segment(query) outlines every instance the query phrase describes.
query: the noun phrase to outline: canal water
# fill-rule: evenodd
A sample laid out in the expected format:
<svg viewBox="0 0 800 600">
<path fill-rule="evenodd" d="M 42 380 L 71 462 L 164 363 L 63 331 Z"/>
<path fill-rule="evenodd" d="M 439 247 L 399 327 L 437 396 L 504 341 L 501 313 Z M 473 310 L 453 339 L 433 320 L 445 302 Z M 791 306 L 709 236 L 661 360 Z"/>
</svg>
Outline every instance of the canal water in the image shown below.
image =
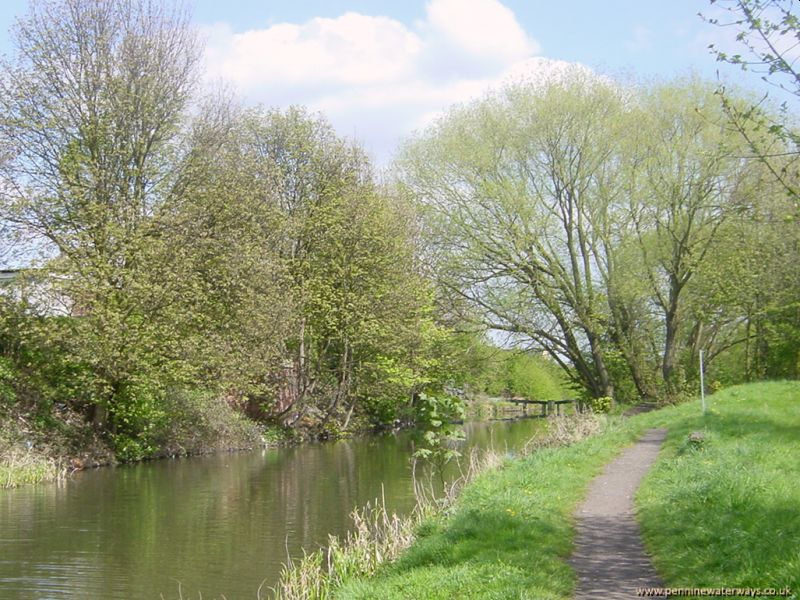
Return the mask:
<svg viewBox="0 0 800 600">
<path fill-rule="evenodd" d="M 288 555 L 298 557 L 325 544 L 329 534 L 344 535 L 351 526 L 350 511 L 382 496 L 391 512 L 406 513 L 414 506 L 411 466 L 414 438 L 409 432 L 269 450 L 160 461 L 80 472 L 65 482 L 0 491 L 0 598 L 7 600 L 57 599 L 153 600 L 226 598 L 230 600 L 255 599 L 259 586 L 273 586 Z M 513 452 L 540 430 L 542 421 L 532 419 L 506 422 L 467 423 L 464 427 L 468 445 Z"/>
</svg>

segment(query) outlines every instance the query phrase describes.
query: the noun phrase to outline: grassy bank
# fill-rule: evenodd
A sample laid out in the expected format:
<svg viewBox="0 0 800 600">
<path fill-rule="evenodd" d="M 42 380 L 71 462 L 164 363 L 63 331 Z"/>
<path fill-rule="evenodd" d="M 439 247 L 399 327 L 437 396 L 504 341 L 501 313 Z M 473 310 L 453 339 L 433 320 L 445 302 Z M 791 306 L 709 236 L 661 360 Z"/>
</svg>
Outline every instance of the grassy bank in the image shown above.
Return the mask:
<svg viewBox="0 0 800 600">
<path fill-rule="evenodd" d="M 664 422 L 671 429 L 661 458 L 644 482 L 637 497 L 644 538 L 658 570 L 670 586 L 791 588 L 800 598 L 800 384 L 796 382 L 769 382 L 731 388 L 711 396 L 710 409 L 704 418 L 697 409 L 689 413 L 654 415 L 649 419 Z M 687 437 L 694 431 L 702 432 L 703 441 L 690 442 Z"/>
<path fill-rule="evenodd" d="M 607 423 L 605 433 L 567 447 L 539 449 L 526 457 L 509 461 L 504 468 L 488 472 L 469 485 L 451 510 L 425 522 L 419 531 L 417 540 L 408 551 L 392 564 L 385 567 L 376 578 L 348 582 L 336 593 L 336 598 L 498 598 L 568 598 L 574 588 L 573 573 L 561 559 L 571 551 L 571 513 L 588 483 L 616 453 L 618 449 L 634 439 L 634 429 L 617 421 Z"/>
<path fill-rule="evenodd" d="M 477 478 L 448 512 L 424 521 L 411 548 L 371 578 L 346 581 L 334 596 L 347 599 L 440 598 L 571 598 L 576 577 L 565 561 L 572 551 L 573 527 L 572 514 L 592 478 L 647 427 L 662 426 L 670 429 L 665 451 L 639 493 L 642 527 L 658 568 L 669 586 L 739 586 L 800 588 L 800 510 L 800 383 L 766 383 L 732 388 L 711 397 L 709 414 L 702 417 L 698 401 L 610 423 L 605 432 L 568 447 L 542 449 Z M 705 442 L 687 442 L 692 431 L 704 431 Z"/>
</svg>

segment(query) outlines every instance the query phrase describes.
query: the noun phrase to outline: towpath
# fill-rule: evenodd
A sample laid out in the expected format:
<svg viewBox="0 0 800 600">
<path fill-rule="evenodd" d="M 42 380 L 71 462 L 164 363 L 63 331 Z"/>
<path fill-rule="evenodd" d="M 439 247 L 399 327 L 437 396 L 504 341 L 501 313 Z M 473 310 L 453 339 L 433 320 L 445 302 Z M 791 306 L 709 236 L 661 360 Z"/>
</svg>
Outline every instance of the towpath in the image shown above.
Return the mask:
<svg viewBox="0 0 800 600">
<path fill-rule="evenodd" d="M 657 457 L 667 430 L 651 428 L 640 440 L 607 466 L 604 473 L 594 479 L 590 485 L 587 497 L 576 513 L 577 531 L 575 550 L 570 561 L 579 578 L 575 600 L 601 599 L 628 599 L 641 598 L 636 588 L 658 587 L 662 585 L 643 546 L 634 513 L 634 495 L 642 479 Z"/>
</svg>

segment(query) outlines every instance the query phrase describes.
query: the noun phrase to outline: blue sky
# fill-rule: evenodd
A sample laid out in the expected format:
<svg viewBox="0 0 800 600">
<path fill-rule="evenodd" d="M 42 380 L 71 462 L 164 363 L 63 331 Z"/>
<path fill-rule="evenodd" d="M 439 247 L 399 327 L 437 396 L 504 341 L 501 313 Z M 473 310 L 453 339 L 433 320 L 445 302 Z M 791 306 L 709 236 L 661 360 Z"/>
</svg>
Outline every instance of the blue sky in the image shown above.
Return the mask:
<svg viewBox="0 0 800 600">
<path fill-rule="evenodd" d="M 705 24 L 696 14 L 716 11 L 704 0 L 607 0 L 603 1 L 473 0 L 342 1 L 338 0 L 194 0 L 193 18 L 206 41 L 206 81 L 225 81 L 235 89 L 243 103 L 276 106 L 303 104 L 326 115 L 343 135 L 354 136 L 384 165 L 401 138 L 424 126 L 453 103 L 468 101 L 513 78 L 544 76 L 573 62 L 610 76 L 650 78 L 667 77 L 695 72 L 715 80 L 717 69 L 727 79 L 759 88 L 759 80 L 716 62 L 706 47 L 712 42 L 730 49 L 733 32 Z M 26 0 L 4 0 L 0 5 L 0 53 L 12 49 L 7 32 L 15 16 L 26 13 Z"/>
</svg>

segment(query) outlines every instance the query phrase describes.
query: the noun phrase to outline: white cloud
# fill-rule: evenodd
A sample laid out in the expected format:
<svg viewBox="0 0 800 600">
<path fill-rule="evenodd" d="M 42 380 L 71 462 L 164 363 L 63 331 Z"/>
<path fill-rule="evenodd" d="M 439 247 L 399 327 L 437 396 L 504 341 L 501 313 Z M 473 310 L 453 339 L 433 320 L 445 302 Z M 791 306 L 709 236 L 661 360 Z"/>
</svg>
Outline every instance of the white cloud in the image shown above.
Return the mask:
<svg viewBox="0 0 800 600">
<path fill-rule="evenodd" d="M 519 59 L 539 51 L 538 44 L 528 36 L 518 22 L 512 11 L 496 0 L 434 0 L 427 5 L 427 20 L 431 28 L 439 32 L 469 53 L 476 55 L 489 55 L 507 59 Z"/>
<path fill-rule="evenodd" d="M 265 29 L 234 33 L 225 24 L 212 27 L 207 59 L 209 72 L 227 79 L 238 86 L 246 93 L 267 83 L 277 83 L 283 85 L 358 85 L 395 80 L 410 75 L 414 58 L 421 49 L 422 43 L 418 36 L 404 27 L 401 23 L 385 17 L 373 17 L 350 12 L 335 19 L 315 18 L 302 25 L 283 23 Z"/>
<path fill-rule="evenodd" d="M 410 27 L 392 18 L 348 12 L 336 18 L 313 18 L 302 24 L 278 23 L 263 29 L 235 32 L 224 22 L 207 28 L 206 72 L 209 80 L 223 79 L 233 84 L 246 101 L 274 106 L 302 104 L 324 113 L 342 134 L 356 136 L 381 162 L 386 160 L 399 139 L 425 124 L 451 104 L 471 100 L 509 77 L 546 75 L 564 68 L 565 63 L 532 57 L 539 51 L 538 43 L 525 32 L 511 10 L 496 0 L 429 0 L 425 20 Z"/>
</svg>

